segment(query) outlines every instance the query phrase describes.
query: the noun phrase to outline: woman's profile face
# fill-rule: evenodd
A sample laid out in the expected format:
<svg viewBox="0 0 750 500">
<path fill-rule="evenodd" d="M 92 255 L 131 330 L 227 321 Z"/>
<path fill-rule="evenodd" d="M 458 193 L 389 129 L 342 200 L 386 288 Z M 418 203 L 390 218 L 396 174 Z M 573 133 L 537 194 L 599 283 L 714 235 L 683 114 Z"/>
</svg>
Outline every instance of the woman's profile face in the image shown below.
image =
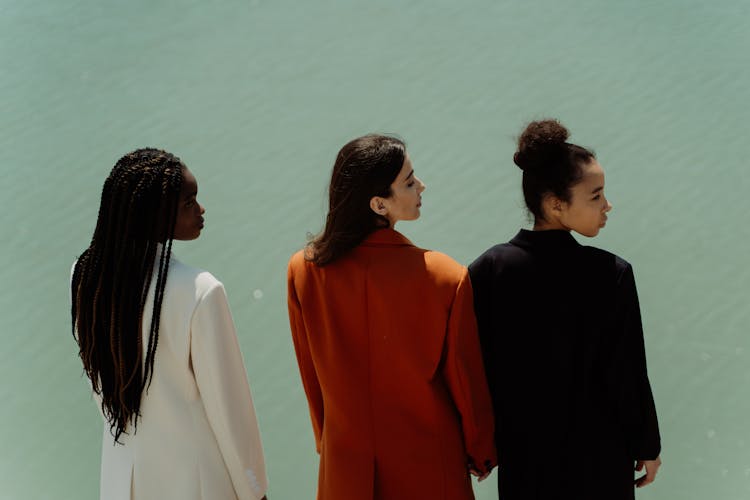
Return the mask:
<svg viewBox="0 0 750 500">
<path fill-rule="evenodd" d="M 421 197 L 421 193 L 425 190 L 425 186 L 420 179 L 415 176 L 411 161 L 408 155 L 406 155 L 403 165 L 397 177 L 391 185 L 391 195 L 387 198 L 382 198 L 382 205 L 385 210 L 385 216 L 390 222 L 391 228 L 398 220 L 415 220 L 420 217 Z"/>
<path fill-rule="evenodd" d="M 605 225 L 607 220 L 607 214 L 612 208 L 604 193 L 604 171 L 597 161 L 593 160 L 582 168 L 582 179 L 571 188 L 571 198 L 569 204 L 564 202 L 558 219 L 565 229 L 572 230 L 584 236 L 591 237 L 596 236 Z"/>
<path fill-rule="evenodd" d="M 174 232 L 174 239 L 179 240 L 193 240 L 198 238 L 204 226 L 204 220 L 202 216 L 205 211 L 204 207 L 197 201 L 198 185 L 196 179 L 187 167 L 183 167 L 183 180 L 181 190 L 178 201 L 178 206 Z"/>
</svg>

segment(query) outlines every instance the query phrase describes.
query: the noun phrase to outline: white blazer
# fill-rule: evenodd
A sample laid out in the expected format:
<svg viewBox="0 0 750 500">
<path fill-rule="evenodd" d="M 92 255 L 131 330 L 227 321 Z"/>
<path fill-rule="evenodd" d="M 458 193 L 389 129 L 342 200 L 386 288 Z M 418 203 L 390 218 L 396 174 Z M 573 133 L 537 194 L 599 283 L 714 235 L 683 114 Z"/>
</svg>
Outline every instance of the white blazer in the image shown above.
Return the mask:
<svg viewBox="0 0 750 500">
<path fill-rule="evenodd" d="M 258 500 L 266 494 L 267 479 L 261 441 L 247 376 L 223 284 L 210 273 L 187 266 L 172 257 L 163 299 L 152 381 L 141 402 L 141 415 L 134 433 L 131 425 L 119 440 L 124 444 L 115 444 L 106 421 L 103 436 L 100 493 L 101 500 L 210 500 L 239 499 Z M 146 303 L 143 322 L 144 360 L 147 349 L 156 276 L 155 272 Z"/>
</svg>

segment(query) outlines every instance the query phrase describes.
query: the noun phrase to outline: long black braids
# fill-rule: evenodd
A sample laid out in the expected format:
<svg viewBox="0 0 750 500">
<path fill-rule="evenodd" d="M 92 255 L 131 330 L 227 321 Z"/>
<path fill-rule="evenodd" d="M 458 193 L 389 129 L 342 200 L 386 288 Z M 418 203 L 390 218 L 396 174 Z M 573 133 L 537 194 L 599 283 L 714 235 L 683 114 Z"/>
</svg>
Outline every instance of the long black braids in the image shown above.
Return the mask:
<svg viewBox="0 0 750 500">
<path fill-rule="evenodd" d="M 101 407 L 116 443 L 131 423 L 135 431 L 140 413 L 142 395 L 152 380 L 159 335 L 160 314 L 168 273 L 184 165 L 174 155 L 158 149 L 147 148 L 134 151 L 122 157 L 115 165 L 103 186 L 96 227 L 90 245 L 79 257 L 74 267 L 71 285 L 72 298 L 71 313 L 73 334 L 79 346 L 79 355 L 94 390 L 101 398 Z M 155 273 L 156 277 L 148 338 L 144 361 L 142 326 L 148 294 Z"/>
</svg>

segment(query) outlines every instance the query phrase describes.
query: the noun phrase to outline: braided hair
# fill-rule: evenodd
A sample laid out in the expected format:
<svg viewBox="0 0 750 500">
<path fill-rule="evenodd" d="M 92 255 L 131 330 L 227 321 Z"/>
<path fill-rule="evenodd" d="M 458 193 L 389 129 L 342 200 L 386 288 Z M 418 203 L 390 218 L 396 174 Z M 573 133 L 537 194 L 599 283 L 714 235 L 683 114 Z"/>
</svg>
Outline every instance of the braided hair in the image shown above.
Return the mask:
<svg viewBox="0 0 750 500">
<path fill-rule="evenodd" d="M 162 150 L 147 148 L 128 153 L 118 161 L 104 183 L 96 227 L 90 245 L 79 257 L 74 267 L 71 285 L 72 297 L 71 313 L 73 334 L 79 346 L 79 355 L 94 392 L 101 396 L 101 407 L 116 443 L 132 421 L 135 430 L 140 413 L 141 395 L 152 379 L 155 353 L 158 344 L 160 312 L 167 277 L 184 167 L 179 158 Z M 142 326 L 145 304 L 154 274 L 156 278 L 148 342 L 144 353 Z"/>
</svg>

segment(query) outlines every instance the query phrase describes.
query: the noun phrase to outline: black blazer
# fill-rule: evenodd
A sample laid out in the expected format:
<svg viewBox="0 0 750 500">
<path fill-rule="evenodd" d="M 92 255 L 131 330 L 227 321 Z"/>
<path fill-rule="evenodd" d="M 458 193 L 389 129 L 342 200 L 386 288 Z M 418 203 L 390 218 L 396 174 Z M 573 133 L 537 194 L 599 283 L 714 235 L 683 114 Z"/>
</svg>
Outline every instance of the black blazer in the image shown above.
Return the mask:
<svg viewBox="0 0 750 500">
<path fill-rule="evenodd" d="M 501 499 L 633 499 L 633 460 L 657 458 L 661 450 L 656 412 L 648 378 L 639 306 L 632 268 L 626 261 L 606 251 L 581 245 L 567 231 L 521 231 L 508 243 L 490 248 L 469 266 L 484 362 L 496 417 L 496 442 L 499 459 L 499 490 Z"/>
</svg>

